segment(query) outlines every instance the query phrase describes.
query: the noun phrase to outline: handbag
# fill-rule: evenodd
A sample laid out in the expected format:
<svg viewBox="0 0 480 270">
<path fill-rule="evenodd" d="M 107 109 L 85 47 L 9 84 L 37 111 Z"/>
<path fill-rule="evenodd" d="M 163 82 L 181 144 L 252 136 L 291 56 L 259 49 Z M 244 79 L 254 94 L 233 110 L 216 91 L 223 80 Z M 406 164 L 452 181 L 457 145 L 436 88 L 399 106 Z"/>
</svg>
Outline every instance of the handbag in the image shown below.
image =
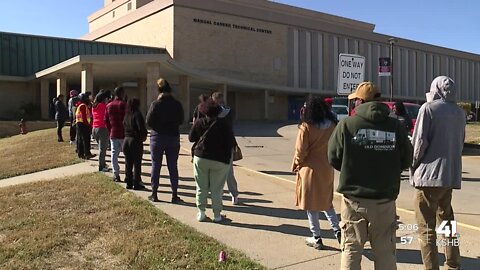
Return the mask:
<svg viewBox="0 0 480 270">
<path fill-rule="evenodd" d="M 243 159 L 243 155 L 241 150 L 239 146 L 237 145 L 235 145 L 233 149 L 233 161 L 238 161 L 242 159 Z"/>
</svg>

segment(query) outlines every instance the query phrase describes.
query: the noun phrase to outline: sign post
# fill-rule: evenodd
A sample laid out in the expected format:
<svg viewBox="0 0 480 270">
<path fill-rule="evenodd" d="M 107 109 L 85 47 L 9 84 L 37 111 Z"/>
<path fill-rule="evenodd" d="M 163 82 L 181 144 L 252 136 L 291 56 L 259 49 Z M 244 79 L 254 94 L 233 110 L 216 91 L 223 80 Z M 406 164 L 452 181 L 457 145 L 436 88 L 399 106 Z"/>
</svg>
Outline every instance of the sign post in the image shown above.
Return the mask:
<svg viewBox="0 0 480 270">
<path fill-rule="evenodd" d="M 477 123 L 478 121 L 478 116 L 480 105 L 480 101 L 477 100 L 475 103 L 476 112 L 475 116 L 476 120 Z"/>
<path fill-rule="evenodd" d="M 355 91 L 357 86 L 364 81 L 365 69 L 365 57 L 359 55 L 347 54 L 342 54 L 339 55 L 338 71 L 337 92 L 338 95 L 348 95 L 354 91 Z"/>
</svg>

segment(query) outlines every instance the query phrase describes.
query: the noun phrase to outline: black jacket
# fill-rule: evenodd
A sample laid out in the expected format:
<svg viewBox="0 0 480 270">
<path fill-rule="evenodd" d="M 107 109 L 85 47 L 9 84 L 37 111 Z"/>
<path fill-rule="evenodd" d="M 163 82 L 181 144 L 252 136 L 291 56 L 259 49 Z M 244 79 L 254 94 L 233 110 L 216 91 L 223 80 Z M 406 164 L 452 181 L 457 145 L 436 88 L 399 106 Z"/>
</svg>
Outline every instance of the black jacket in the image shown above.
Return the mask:
<svg viewBox="0 0 480 270">
<path fill-rule="evenodd" d="M 146 139 L 147 135 L 147 130 L 145 126 L 145 122 L 143 116 L 139 111 L 135 111 L 134 113 L 127 113 L 124 118 L 123 123 L 124 127 L 125 137 L 131 137 L 135 139 L 137 139 L 143 142 Z"/>
<path fill-rule="evenodd" d="M 202 118 L 195 122 L 189 134 L 189 138 L 190 142 L 198 143 L 197 146 L 194 149 L 194 155 L 198 157 L 230 164 L 231 156 L 235 140 L 232 129 L 228 123 L 224 119 L 218 118 L 210 118 Z M 204 141 L 198 144 L 199 141 L 202 136 L 213 123 L 213 125 L 206 135 Z"/>
<path fill-rule="evenodd" d="M 169 95 L 163 95 L 162 97 L 152 103 L 149 110 L 147 114 L 146 120 L 147 124 L 152 130 L 152 135 L 160 134 L 163 135 L 179 136 L 179 126 L 183 123 L 184 117 L 184 113 L 183 108 L 180 102 L 176 100 L 173 96 Z"/>
<path fill-rule="evenodd" d="M 59 100 L 56 100 L 54 106 L 55 104 L 55 120 L 61 122 L 65 122 L 68 118 L 69 114 L 67 109 L 63 102 Z"/>
</svg>

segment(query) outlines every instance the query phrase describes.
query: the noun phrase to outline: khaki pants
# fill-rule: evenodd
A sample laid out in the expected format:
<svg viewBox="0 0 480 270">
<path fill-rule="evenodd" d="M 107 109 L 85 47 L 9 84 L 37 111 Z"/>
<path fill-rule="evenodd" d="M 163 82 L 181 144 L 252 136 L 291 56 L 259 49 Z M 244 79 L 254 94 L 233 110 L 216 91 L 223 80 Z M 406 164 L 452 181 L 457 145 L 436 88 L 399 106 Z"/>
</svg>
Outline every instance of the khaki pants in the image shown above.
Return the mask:
<svg viewBox="0 0 480 270">
<path fill-rule="evenodd" d="M 437 241 L 436 231 L 435 230 L 442 220 L 454 220 L 454 214 L 451 206 L 452 192 L 452 188 L 430 187 L 423 188 L 416 188 L 415 201 L 415 215 L 418 226 L 418 232 L 423 264 L 424 264 L 426 270 L 439 270 L 439 263 Z M 447 245 L 444 250 L 446 258 L 446 269 L 460 269 L 460 254 L 458 246 Z M 446 238 L 450 240 L 454 238 Z M 439 224 L 436 223 L 438 219 Z"/>
<path fill-rule="evenodd" d="M 361 269 L 361 263 L 362 255 L 366 241 L 370 241 L 374 258 L 374 269 L 379 270 L 396 270 L 396 239 L 395 235 L 396 229 L 396 209 L 394 200 L 376 200 L 359 198 L 348 196 L 348 198 L 344 196 L 341 211 L 341 220 L 342 235 L 341 246 L 342 250 L 341 263 L 341 269 L 350 269 L 357 270 Z"/>
<path fill-rule="evenodd" d="M 219 218 L 223 209 L 223 205 L 222 200 L 223 190 L 230 166 L 224 163 L 194 156 L 194 176 L 196 183 L 196 204 L 199 211 L 204 212 L 206 211 L 208 195 L 210 191 L 212 204 L 211 204 L 214 214 L 214 218 Z"/>
</svg>

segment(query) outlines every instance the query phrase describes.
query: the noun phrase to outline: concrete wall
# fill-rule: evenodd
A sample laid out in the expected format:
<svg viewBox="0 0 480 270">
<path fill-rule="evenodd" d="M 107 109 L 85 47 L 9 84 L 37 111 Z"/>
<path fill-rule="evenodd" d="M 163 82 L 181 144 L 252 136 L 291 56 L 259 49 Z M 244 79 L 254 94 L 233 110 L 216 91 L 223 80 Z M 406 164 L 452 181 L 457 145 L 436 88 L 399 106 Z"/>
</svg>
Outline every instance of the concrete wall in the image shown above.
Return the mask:
<svg viewBox="0 0 480 270">
<path fill-rule="evenodd" d="M 137 5 L 137 0 L 116 0 L 118 1 L 105 0 L 105 4 L 104 8 L 96 12 L 91 16 L 89 18 L 89 31 L 91 32 L 111 23 L 119 18 L 124 16 L 130 12 L 136 9 Z M 128 9 L 130 6 L 130 10 Z"/>
<path fill-rule="evenodd" d="M 20 108 L 23 104 L 32 103 L 36 104 L 40 109 L 40 99 L 39 84 L 35 82 L 36 83 L 18 82 L 8 82 L 0 81 L 0 98 L 3 102 L 1 103 L 0 110 L 0 119 L 13 119 L 18 120 L 16 117 L 20 110 Z"/>
<path fill-rule="evenodd" d="M 239 91 L 235 93 L 235 112 L 237 120 L 259 120 L 264 119 L 264 95 L 263 91 L 261 92 L 253 92 Z M 248 103 L 248 107 L 244 105 Z"/>
<path fill-rule="evenodd" d="M 173 55 L 173 26 L 174 22 L 173 20 L 174 12 L 173 7 L 170 7 L 141 20 L 137 22 L 110 33 L 96 40 L 99 41 L 148 46 L 155 47 L 165 47 L 170 54 Z"/>
<path fill-rule="evenodd" d="M 182 64 L 210 73 L 250 81 L 286 85 L 287 65 L 287 27 L 282 25 L 270 23 L 263 21 L 188 8 L 175 5 L 174 52 L 174 59 Z M 252 27 L 254 31 L 238 28 L 243 26 Z M 218 23 L 225 24 L 219 27 Z M 272 31 L 266 33 L 262 30 Z"/>
<path fill-rule="evenodd" d="M 270 92 L 270 99 L 271 99 L 268 104 L 268 120 L 279 120 L 283 121 L 288 120 L 288 95 L 283 93 L 275 92 Z"/>
</svg>

